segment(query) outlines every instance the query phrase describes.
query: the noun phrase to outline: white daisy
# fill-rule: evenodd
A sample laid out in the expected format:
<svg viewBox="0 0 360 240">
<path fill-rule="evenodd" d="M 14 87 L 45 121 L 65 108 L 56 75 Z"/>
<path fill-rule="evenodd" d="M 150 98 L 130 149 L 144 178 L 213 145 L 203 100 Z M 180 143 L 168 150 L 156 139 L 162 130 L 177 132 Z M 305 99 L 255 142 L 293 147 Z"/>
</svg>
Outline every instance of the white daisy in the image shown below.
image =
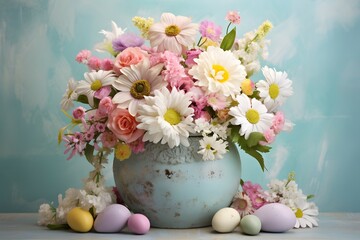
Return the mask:
<svg viewBox="0 0 360 240">
<path fill-rule="evenodd" d="M 261 69 L 266 80 L 261 80 L 255 84 L 260 93 L 259 94 L 265 105 L 269 110 L 271 112 L 275 111 L 278 107 L 283 104 L 287 97 L 291 96 L 293 94 L 292 81 L 287 78 L 288 77 L 286 72 L 278 72 L 274 69 L 269 68 L 266 66 Z"/>
<path fill-rule="evenodd" d="M 139 116 L 135 119 L 140 123 L 137 128 L 147 130 L 143 137 L 144 142 L 148 141 L 158 143 L 161 139 L 161 144 L 167 143 L 171 149 L 172 148 L 181 144 L 187 147 L 189 146 L 188 136 L 189 138 L 189 132 L 194 133 L 193 114 L 194 110 L 190 107 L 191 101 L 191 97 L 183 92 L 185 91 L 179 91 L 173 88 L 171 92 L 165 87 L 160 90 L 154 90 L 154 96 L 145 96 L 145 102 L 138 107 L 138 112 Z"/>
<path fill-rule="evenodd" d="M 199 141 L 200 143 L 200 149 L 198 153 L 203 155 L 203 160 L 212 160 L 219 159 L 223 158 L 223 156 L 227 151 L 227 142 L 221 139 L 218 139 L 218 137 L 215 133 L 211 136 L 205 136 Z"/>
<path fill-rule="evenodd" d="M 230 120 L 233 125 L 241 125 L 240 132 L 239 132 L 241 136 L 245 135 L 245 139 L 248 139 L 250 133 L 254 132 L 258 132 L 262 133 L 271 127 L 274 116 L 272 113 L 268 113 L 266 108 L 264 104 L 262 104 L 259 100 L 255 99 L 250 99 L 246 94 L 238 95 L 236 99 L 238 103 L 238 105 L 230 108 L 229 115 L 235 117 Z"/>
<path fill-rule="evenodd" d="M 195 37 L 198 29 L 198 25 L 194 23 L 191 23 L 191 18 L 183 16 L 176 16 L 171 13 L 162 13 L 160 22 L 154 24 L 150 27 L 148 35 L 150 41 L 151 47 L 157 47 L 158 52 L 162 52 L 166 50 L 179 54 L 186 50 L 188 46 L 192 45 L 195 41 Z"/>
<path fill-rule="evenodd" d="M 99 52 L 108 52 L 113 55 L 115 54 L 112 44 L 113 40 L 114 40 L 125 32 L 126 29 L 122 30 L 122 28 L 119 28 L 115 22 L 113 20 L 112 22 L 112 30 L 111 32 L 103 30 L 100 31 L 100 33 L 104 34 L 105 38 L 103 41 L 103 42 L 96 44 L 95 49 Z"/>
<path fill-rule="evenodd" d="M 78 95 L 75 90 L 76 90 L 77 85 L 78 81 L 77 83 L 73 78 L 70 78 L 68 81 L 67 88 L 65 92 L 61 101 L 61 108 L 66 111 L 75 104 L 72 102 L 78 98 Z"/>
<path fill-rule="evenodd" d="M 124 109 L 128 108 L 130 114 L 134 116 L 137 114 L 138 105 L 144 102 L 144 96 L 148 96 L 153 94 L 154 90 L 159 89 L 167 85 L 167 82 L 163 80 L 162 76 L 159 75 L 163 67 L 163 64 L 159 64 L 154 66 L 150 68 L 150 61 L 146 58 L 138 64 L 123 68 L 121 70 L 122 75 L 117 79 L 113 82 L 113 87 L 120 91 L 113 98 L 113 103 L 119 105 L 117 106 Z"/>
<path fill-rule="evenodd" d="M 96 72 L 95 71 L 91 72 L 86 72 L 84 75 L 85 80 L 81 80 L 78 85 L 76 91 L 79 95 L 86 95 L 90 106 L 94 106 L 94 95 L 96 91 L 105 86 L 109 86 L 112 85 L 115 79 L 114 75 L 113 75 L 112 71 L 104 71 L 100 70 Z"/>
<path fill-rule="evenodd" d="M 195 84 L 202 87 L 206 89 L 208 93 L 217 93 L 222 94 L 225 96 L 233 96 L 240 93 L 241 82 L 245 80 L 246 74 L 245 68 L 237 58 L 229 51 L 225 51 L 220 48 L 211 46 L 207 48 L 207 51 L 201 53 L 198 59 L 193 59 L 197 64 L 192 67 L 189 72 L 194 78 L 198 80 Z"/>
<path fill-rule="evenodd" d="M 297 228 L 304 228 L 309 227 L 311 228 L 315 226 L 316 228 L 318 225 L 318 219 L 315 217 L 319 214 L 317 206 L 313 203 L 310 203 L 305 200 L 300 200 L 296 202 L 297 207 L 294 211 L 296 218 L 296 223 L 294 227 Z"/>
</svg>

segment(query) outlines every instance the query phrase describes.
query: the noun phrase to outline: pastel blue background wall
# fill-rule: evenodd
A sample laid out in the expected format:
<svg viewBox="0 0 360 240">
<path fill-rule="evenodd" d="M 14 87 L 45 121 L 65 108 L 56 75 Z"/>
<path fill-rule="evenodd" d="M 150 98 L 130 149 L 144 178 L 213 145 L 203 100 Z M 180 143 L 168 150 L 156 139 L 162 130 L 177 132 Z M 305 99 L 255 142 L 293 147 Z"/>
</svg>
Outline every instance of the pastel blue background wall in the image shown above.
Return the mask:
<svg viewBox="0 0 360 240">
<path fill-rule="evenodd" d="M 284 105 L 284 110 L 296 126 L 292 132 L 281 135 L 273 146 L 273 152 L 266 155 L 267 172 L 263 174 L 255 161 L 243 155 L 243 179 L 261 183 L 263 187 L 272 178 L 286 178 L 289 171 L 294 170 L 300 187 L 306 193 L 313 193 L 321 211 L 360 211 L 360 173 L 359 141 L 360 97 L 359 59 L 360 53 L 360 1 L 353 0 L 273 1 L 252 0 L 190 1 L 171 0 L 151 1 L 106 0 L 102 1 L 70 0 L 0 0 L 0 191 L 0 212 L 37 211 L 39 204 L 45 201 L 57 201 L 57 193 L 63 193 L 68 187 L 82 187 L 81 179 L 85 178 L 90 167 L 84 158 L 77 157 L 68 162 L 62 153 L 65 147 L 57 145 L 57 130 L 68 122 L 60 111 L 59 102 L 66 87 L 67 79 L 72 76 L 81 80 L 85 67 L 76 63 L 74 58 L 78 51 L 84 49 L 93 49 L 94 44 L 102 40 L 99 30 L 110 29 L 110 21 L 114 20 L 122 27 L 132 29 L 131 18 L 136 15 L 154 17 L 157 21 L 162 12 L 170 11 L 176 14 L 191 16 L 196 23 L 207 18 L 226 26 L 224 16 L 228 10 L 238 10 L 242 18 L 237 37 L 257 27 L 262 21 L 269 19 L 276 26 L 268 37 L 273 41 L 269 48 L 270 56 L 266 64 L 288 72 L 296 94 Z M 108 184 L 113 185 L 110 165 L 106 170 Z"/>
</svg>

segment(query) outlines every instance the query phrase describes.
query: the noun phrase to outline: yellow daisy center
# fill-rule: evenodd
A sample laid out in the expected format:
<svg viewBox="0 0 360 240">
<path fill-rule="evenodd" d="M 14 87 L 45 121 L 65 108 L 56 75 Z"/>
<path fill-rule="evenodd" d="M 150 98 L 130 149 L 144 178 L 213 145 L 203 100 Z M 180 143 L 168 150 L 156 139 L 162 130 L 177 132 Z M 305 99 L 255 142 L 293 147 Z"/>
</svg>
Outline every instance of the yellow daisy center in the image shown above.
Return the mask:
<svg viewBox="0 0 360 240">
<path fill-rule="evenodd" d="M 296 210 L 295 214 L 297 218 L 302 218 L 303 216 L 303 211 L 301 209 L 297 208 L 297 212 Z"/>
<path fill-rule="evenodd" d="M 99 90 L 102 86 L 102 84 L 100 80 L 98 79 L 97 79 L 93 82 L 92 82 L 91 86 L 91 90 L 95 91 Z"/>
<path fill-rule="evenodd" d="M 165 121 L 166 121 L 172 125 L 176 125 L 181 122 L 181 115 L 175 110 L 171 108 L 169 108 L 164 115 L 164 117 Z"/>
<path fill-rule="evenodd" d="M 279 93 L 279 87 L 278 85 L 274 83 L 275 84 L 271 84 L 269 87 L 269 94 L 272 99 L 276 99 L 278 97 Z"/>
<path fill-rule="evenodd" d="M 138 80 L 134 82 L 130 89 L 130 94 L 136 99 L 141 99 L 145 97 L 143 96 L 149 96 L 150 94 L 151 87 L 148 81 L 146 80 Z"/>
<path fill-rule="evenodd" d="M 254 124 L 258 123 L 260 119 L 260 115 L 259 115 L 258 111 L 257 111 L 253 109 L 249 109 L 246 113 L 246 117 L 248 121 L 252 124 Z"/>
<path fill-rule="evenodd" d="M 227 81 L 229 78 L 229 72 L 222 66 L 217 64 L 213 64 L 215 65 L 212 65 L 212 68 L 215 72 L 214 77 L 218 75 L 219 72 L 222 72 L 222 79 L 217 79 L 218 81 L 222 83 Z"/>
<path fill-rule="evenodd" d="M 165 34 L 168 36 L 177 36 L 181 31 L 181 30 L 178 26 L 174 25 L 170 25 L 166 27 L 165 30 Z"/>
<path fill-rule="evenodd" d="M 207 150 L 210 150 L 211 149 L 211 145 L 209 144 L 207 144 L 206 147 Z"/>
</svg>

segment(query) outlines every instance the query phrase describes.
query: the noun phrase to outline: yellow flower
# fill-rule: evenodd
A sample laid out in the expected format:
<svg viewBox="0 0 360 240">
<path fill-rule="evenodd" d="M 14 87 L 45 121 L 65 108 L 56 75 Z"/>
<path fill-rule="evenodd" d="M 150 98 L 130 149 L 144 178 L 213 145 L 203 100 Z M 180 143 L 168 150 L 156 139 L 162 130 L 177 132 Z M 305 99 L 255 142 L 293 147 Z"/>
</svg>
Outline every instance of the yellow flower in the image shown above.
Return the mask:
<svg viewBox="0 0 360 240">
<path fill-rule="evenodd" d="M 115 156 L 118 160 L 122 161 L 128 159 L 131 155 L 131 150 L 130 146 L 124 143 L 120 143 L 116 145 L 115 150 Z"/>
<path fill-rule="evenodd" d="M 242 92 L 249 96 L 250 96 L 254 93 L 253 92 L 255 86 L 253 82 L 249 79 L 245 79 L 241 84 L 241 88 Z"/>
<path fill-rule="evenodd" d="M 136 16 L 132 18 L 132 21 L 137 28 L 141 31 L 142 35 L 145 39 L 148 39 L 148 33 L 150 28 L 153 24 L 154 23 L 154 19 L 152 18 L 147 18 L 147 19 L 142 17 Z"/>
<path fill-rule="evenodd" d="M 271 22 L 267 20 L 261 24 L 258 29 L 256 33 L 259 40 L 264 38 L 272 28 L 273 26 Z"/>
<path fill-rule="evenodd" d="M 207 38 L 203 38 L 204 40 L 203 39 L 204 43 L 200 46 L 205 49 L 206 49 L 210 46 L 219 47 L 220 45 L 219 43 L 211 40 L 212 39 Z"/>
</svg>

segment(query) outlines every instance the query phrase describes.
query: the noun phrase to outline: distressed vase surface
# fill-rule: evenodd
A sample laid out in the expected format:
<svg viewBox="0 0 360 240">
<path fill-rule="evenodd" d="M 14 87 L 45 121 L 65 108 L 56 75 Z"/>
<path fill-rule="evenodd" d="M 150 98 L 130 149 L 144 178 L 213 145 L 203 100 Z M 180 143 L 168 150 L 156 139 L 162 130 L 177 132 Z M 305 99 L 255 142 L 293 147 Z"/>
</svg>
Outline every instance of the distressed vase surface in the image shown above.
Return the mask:
<svg viewBox="0 0 360 240">
<path fill-rule="evenodd" d="M 189 228 L 209 226 L 213 216 L 219 209 L 229 206 L 233 197 L 238 190 L 241 174 L 241 163 L 238 150 L 233 143 L 229 143 L 229 152 L 223 156 L 225 158 L 212 161 L 206 161 L 202 160 L 202 155 L 197 154 L 200 137 L 189 137 L 190 147 L 181 146 L 170 149 L 167 145 L 147 143 L 145 152 L 138 154 L 132 154 L 129 159 L 122 161 L 115 159 L 113 165 L 114 179 L 119 192 L 125 203 L 132 212 L 145 214 L 149 219 L 152 227 L 167 228 Z"/>
</svg>

